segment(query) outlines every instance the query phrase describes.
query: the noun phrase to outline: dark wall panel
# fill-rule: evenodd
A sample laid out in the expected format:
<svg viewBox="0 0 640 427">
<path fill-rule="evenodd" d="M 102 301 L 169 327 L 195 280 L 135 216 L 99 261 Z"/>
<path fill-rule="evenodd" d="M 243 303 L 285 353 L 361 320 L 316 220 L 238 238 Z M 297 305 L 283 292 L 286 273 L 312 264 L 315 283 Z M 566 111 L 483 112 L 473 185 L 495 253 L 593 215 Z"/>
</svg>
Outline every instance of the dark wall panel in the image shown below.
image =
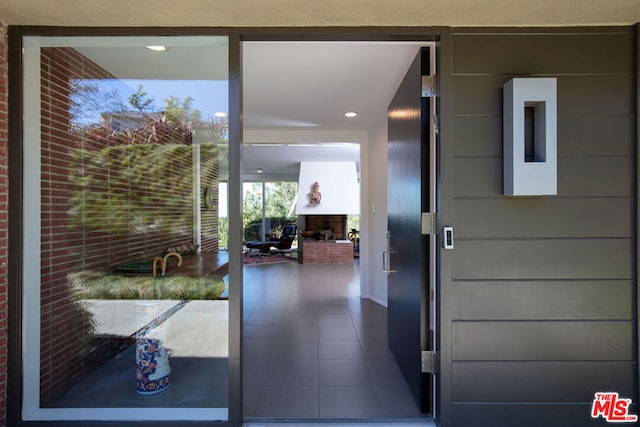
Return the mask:
<svg viewBox="0 0 640 427">
<path fill-rule="evenodd" d="M 569 240 L 559 239 L 540 239 L 530 240 L 488 240 L 458 241 L 455 248 L 454 271 L 453 276 L 454 280 L 480 280 L 500 279 L 504 280 L 525 279 L 547 280 L 562 279 L 603 280 L 610 279 L 627 280 L 633 277 L 632 258 L 632 241 L 624 239 L 608 239 L 593 240 L 573 239 Z"/>
<path fill-rule="evenodd" d="M 580 115 L 601 115 L 605 116 L 620 115 L 632 115 L 634 110 L 633 104 L 634 98 L 632 87 L 634 80 L 631 75 L 597 75 L 559 76 L 553 73 L 548 73 L 534 77 L 557 77 L 557 110 L 559 120 L 566 116 L 574 117 Z M 514 77 L 527 77 L 527 75 L 511 74 L 505 75 L 459 75 L 453 77 L 454 86 L 453 93 L 456 99 L 464 99 L 464 103 L 455 103 L 453 114 L 457 116 L 502 116 L 502 85 Z"/>
<path fill-rule="evenodd" d="M 635 369 L 636 302 L 636 137 L 636 36 L 633 28 L 533 29 L 454 29 L 441 59 L 443 90 L 443 200 L 445 224 L 455 226 L 455 249 L 443 252 L 447 269 L 442 272 L 444 346 L 442 368 L 447 394 L 441 396 L 444 415 L 450 414 L 451 426 L 576 426 L 603 425 L 590 419 L 589 409 L 596 391 L 613 390 L 637 402 Z M 557 77 L 558 101 L 558 193 L 555 197 L 503 197 L 502 132 L 502 85 L 513 77 Z"/>
<path fill-rule="evenodd" d="M 456 282 L 453 287 L 453 297 L 452 316 L 454 320 L 628 320 L 633 318 L 633 282 L 629 280 L 602 280 L 572 281 L 563 280 L 559 281 L 488 281 Z"/>
<path fill-rule="evenodd" d="M 502 111 L 502 86 L 512 77 L 499 75 L 498 76 L 490 75 L 486 76 L 478 75 L 453 75 L 453 91 L 454 103 L 452 112 L 454 116 L 486 116 L 501 117 Z M 454 102 L 462 99 L 464 99 L 464 102 Z"/>
<path fill-rule="evenodd" d="M 552 403 L 532 403 L 520 404 L 516 403 L 502 404 L 489 404 L 462 403 L 453 405 L 452 425 L 468 427 L 484 427 L 500 425 L 523 427 L 565 427 L 573 425 L 584 427 L 613 425 L 607 423 L 602 419 L 591 419 L 588 415 L 591 409 L 590 403 L 568 403 L 560 405 Z M 580 420 L 580 424 L 575 424 L 575 420 Z M 498 420 L 502 424 L 497 424 Z"/>
<path fill-rule="evenodd" d="M 628 116 L 604 115 L 595 120 L 588 116 L 567 116 L 559 118 L 557 137 L 563 143 L 558 146 L 558 153 L 561 157 L 573 155 L 578 156 L 627 156 L 635 151 L 634 144 L 635 127 L 632 119 Z"/>
<path fill-rule="evenodd" d="M 629 361 L 633 359 L 632 344 L 632 326 L 630 322 L 612 321 L 591 322 L 577 321 L 524 321 L 498 322 L 492 321 L 476 322 L 454 322 L 452 334 L 454 347 L 453 356 L 454 361 L 529 360 L 534 361 L 586 360 L 610 360 Z"/>
<path fill-rule="evenodd" d="M 633 364 L 628 362 L 577 361 L 571 362 L 532 362 L 528 361 L 514 362 L 454 362 L 452 371 L 453 391 L 453 399 L 457 402 L 583 402 L 591 402 L 596 391 L 617 391 L 623 396 L 632 396 L 634 391 L 630 379 L 633 375 Z M 498 422 L 489 426 L 506 425 Z M 585 413 L 585 420 L 590 414 Z M 584 424 L 572 424 L 578 426 Z"/>
<path fill-rule="evenodd" d="M 565 197 L 631 197 L 634 187 L 634 159 L 630 157 L 559 157 L 558 162 L 558 196 Z M 454 198 L 503 198 L 502 158 L 486 157 L 477 158 L 467 157 L 453 159 L 452 164 L 454 175 Z M 522 200 L 525 198 L 514 198 L 514 200 Z"/>
<path fill-rule="evenodd" d="M 632 216 L 634 208 L 631 198 L 612 198 L 529 198 L 518 200 L 503 198 L 495 200 L 487 199 L 457 199 L 454 204 L 455 212 L 455 223 L 459 225 L 456 231 L 457 239 L 482 238 L 514 238 L 519 237 L 534 238 L 630 238 L 632 234 Z M 553 220 L 540 221 L 540 218 L 548 218 Z"/>
<path fill-rule="evenodd" d="M 619 116 L 613 115 L 600 117 L 596 120 L 588 115 L 561 117 L 558 121 L 558 140 L 562 142 L 558 147 L 559 157 L 574 156 L 626 156 L 633 151 L 634 124 L 628 115 Z M 457 116 L 453 118 L 454 152 L 455 157 L 502 157 L 502 116 Z"/>
<path fill-rule="evenodd" d="M 633 65 L 633 42 L 628 33 L 617 33 L 579 34 L 542 34 L 535 36 L 531 34 L 458 34 L 454 40 L 453 47 L 455 54 L 453 61 L 453 74 L 520 74 L 524 75 L 541 74 L 604 74 L 627 73 Z"/>
<path fill-rule="evenodd" d="M 502 118 L 498 116 L 461 116 L 453 118 L 454 152 L 455 157 L 501 157 L 503 148 L 502 145 Z"/>
<path fill-rule="evenodd" d="M 599 115 L 603 116 L 622 115 L 632 115 L 634 111 L 634 94 L 631 89 L 634 84 L 634 76 L 629 74 L 623 75 L 610 75 L 558 76 L 557 109 L 558 117 L 584 115 Z"/>
<path fill-rule="evenodd" d="M 632 196 L 635 188 L 635 159 L 631 157 L 559 157 L 558 162 L 558 194 L 562 196 L 583 197 L 590 197 L 594 196 L 607 197 Z"/>
</svg>

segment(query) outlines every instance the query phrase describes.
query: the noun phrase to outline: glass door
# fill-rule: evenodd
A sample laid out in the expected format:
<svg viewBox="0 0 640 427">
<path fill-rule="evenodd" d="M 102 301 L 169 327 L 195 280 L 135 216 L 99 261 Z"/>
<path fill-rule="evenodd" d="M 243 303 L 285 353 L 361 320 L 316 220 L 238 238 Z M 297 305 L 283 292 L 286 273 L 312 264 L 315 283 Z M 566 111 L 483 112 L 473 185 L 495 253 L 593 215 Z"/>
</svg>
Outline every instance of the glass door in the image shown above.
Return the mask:
<svg viewBox="0 0 640 427">
<path fill-rule="evenodd" d="M 220 225 L 221 190 L 228 179 L 228 38 L 217 36 L 161 37 L 30 37 L 24 37 L 24 164 L 23 367 L 23 420 L 228 420 L 229 357 L 228 261 L 226 227 Z"/>
</svg>

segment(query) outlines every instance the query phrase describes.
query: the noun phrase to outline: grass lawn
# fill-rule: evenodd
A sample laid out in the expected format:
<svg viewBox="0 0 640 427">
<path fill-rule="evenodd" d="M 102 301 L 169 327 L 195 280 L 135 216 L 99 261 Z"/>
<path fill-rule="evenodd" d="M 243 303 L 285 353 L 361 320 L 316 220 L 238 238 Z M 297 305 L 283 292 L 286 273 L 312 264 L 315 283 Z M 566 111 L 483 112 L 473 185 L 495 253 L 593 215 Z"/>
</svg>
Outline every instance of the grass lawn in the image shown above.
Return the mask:
<svg viewBox="0 0 640 427">
<path fill-rule="evenodd" d="M 209 300 L 218 299 L 225 289 L 225 284 L 222 277 L 195 277 L 181 276 L 159 277 L 154 278 L 150 275 L 123 275 L 87 271 L 69 274 L 68 278 L 78 299 L 165 299 L 188 300 Z"/>
</svg>

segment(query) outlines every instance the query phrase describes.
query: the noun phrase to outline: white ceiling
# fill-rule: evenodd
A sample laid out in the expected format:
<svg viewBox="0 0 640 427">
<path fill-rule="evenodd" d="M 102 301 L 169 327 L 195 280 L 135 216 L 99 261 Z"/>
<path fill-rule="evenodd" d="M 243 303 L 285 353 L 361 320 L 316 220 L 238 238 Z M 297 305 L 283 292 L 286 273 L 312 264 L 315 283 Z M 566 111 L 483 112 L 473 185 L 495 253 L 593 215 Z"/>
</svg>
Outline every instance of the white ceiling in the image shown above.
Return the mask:
<svg viewBox="0 0 640 427">
<path fill-rule="evenodd" d="M 246 145 L 244 149 L 244 169 L 246 174 L 256 179 L 255 169 L 264 168 L 263 176 L 280 179 L 297 175 L 299 161 L 359 161 L 358 144 L 366 142 L 368 131 L 385 125 L 386 109 L 405 72 L 419 50 L 419 43 L 310 42 L 246 42 L 243 47 L 244 132 Z M 343 115 L 347 111 L 358 111 L 358 117 L 348 119 Z M 300 142 L 320 144 L 314 148 L 299 146 Z M 260 143 L 269 143 L 266 148 Z"/>
<path fill-rule="evenodd" d="M 316 130 L 366 130 L 379 124 L 380 118 L 386 117 L 386 108 L 402 77 L 419 50 L 419 45 L 414 43 L 333 42 L 248 42 L 243 45 L 244 120 L 246 128 Z M 344 117 L 344 113 L 351 110 L 359 112 L 358 117 L 350 119 Z"/>
</svg>

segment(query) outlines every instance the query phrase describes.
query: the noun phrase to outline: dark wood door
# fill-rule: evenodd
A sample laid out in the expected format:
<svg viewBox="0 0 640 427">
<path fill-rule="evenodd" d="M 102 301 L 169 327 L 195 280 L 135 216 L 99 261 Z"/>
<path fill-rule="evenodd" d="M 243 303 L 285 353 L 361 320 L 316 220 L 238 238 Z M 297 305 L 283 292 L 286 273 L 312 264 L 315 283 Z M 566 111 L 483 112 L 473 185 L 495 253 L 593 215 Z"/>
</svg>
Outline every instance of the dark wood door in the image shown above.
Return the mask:
<svg viewBox="0 0 640 427">
<path fill-rule="evenodd" d="M 430 63 L 430 48 L 422 48 L 407 72 L 388 109 L 388 236 L 386 266 L 388 270 L 388 338 L 390 347 L 418 404 L 423 412 L 431 412 L 432 392 L 432 374 L 422 374 L 421 369 L 421 351 L 430 350 L 429 315 L 429 298 L 430 240 L 429 236 L 422 234 L 422 212 L 430 211 L 431 166 L 430 131 L 430 98 L 422 98 L 422 75 L 429 75 Z"/>
</svg>

